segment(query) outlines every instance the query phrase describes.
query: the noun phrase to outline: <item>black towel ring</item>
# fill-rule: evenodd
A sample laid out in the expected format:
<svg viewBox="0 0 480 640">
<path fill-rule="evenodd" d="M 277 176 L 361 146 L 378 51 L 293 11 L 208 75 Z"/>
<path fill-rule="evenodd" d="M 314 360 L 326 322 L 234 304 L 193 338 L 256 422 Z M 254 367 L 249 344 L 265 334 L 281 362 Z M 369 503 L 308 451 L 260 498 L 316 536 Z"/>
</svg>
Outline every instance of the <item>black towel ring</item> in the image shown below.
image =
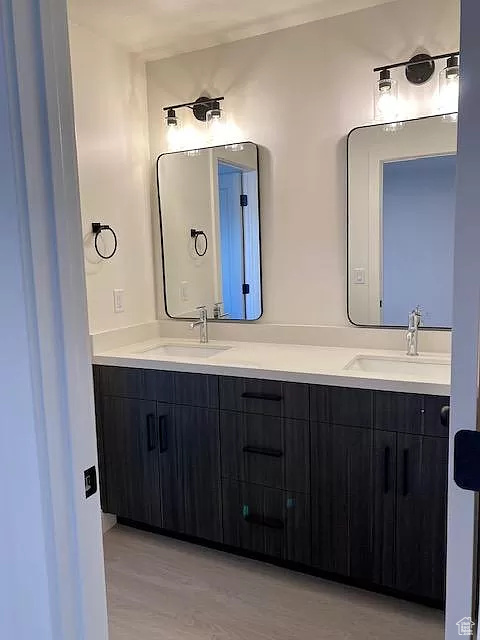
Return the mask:
<svg viewBox="0 0 480 640">
<path fill-rule="evenodd" d="M 97 253 L 102 259 L 107 260 L 112 258 L 115 254 L 117 250 L 118 246 L 118 242 L 117 237 L 113 229 L 108 225 L 104 225 L 100 223 L 92 223 L 92 232 L 94 235 L 94 243 L 95 249 Z M 103 231 L 110 231 L 113 236 L 114 240 L 114 247 L 111 253 L 107 255 L 101 253 L 98 247 L 98 239 Z"/>
<path fill-rule="evenodd" d="M 191 231 L 191 238 L 194 238 L 194 248 L 196 253 L 200 258 L 206 255 L 208 248 L 208 240 L 205 232 L 201 230 L 197 230 L 192 228 Z M 205 243 L 205 247 L 203 252 L 200 252 L 198 248 L 198 238 L 203 236 Z"/>
</svg>

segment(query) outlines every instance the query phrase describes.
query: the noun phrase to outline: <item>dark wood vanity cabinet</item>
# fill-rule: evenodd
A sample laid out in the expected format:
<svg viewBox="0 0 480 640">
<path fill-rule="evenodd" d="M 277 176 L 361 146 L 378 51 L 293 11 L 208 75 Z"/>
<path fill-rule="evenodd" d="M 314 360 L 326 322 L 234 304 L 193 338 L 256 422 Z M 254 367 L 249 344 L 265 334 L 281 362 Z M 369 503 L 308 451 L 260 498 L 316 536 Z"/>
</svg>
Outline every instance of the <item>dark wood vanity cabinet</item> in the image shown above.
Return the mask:
<svg viewBox="0 0 480 640">
<path fill-rule="evenodd" d="M 352 391 L 350 407 L 355 405 L 357 412 L 351 414 L 345 394 L 350 390 L 340 392 L 312 388 L 313 405 L 321 392 L 330 397 L 321 418 L 341 420 L 342 424 L 311 422 L 312 496 L 312 564 L 318 568 L 332 573 L 438 602 L 443 601 L 445 584 L 447 463 L 448 451 L 447 431 L 440 423 L 440 410 L 449 400 L 445 398 L 395 393 Z"/>
<path fill-rule="evenodd" d="M 218 412 L 213 408 L 218 400 L 218 382 L 215 376 L 187 376 L 182 374 L 113 367 L 95 367 L 96 407 L 102 510 L 132 521 L 222 543 L 219 431 Z M 177 404 L 176 398 L 184 402 L 188 399 L 190 404 Z M 157 402 L 159 398 L 168 402 Z"/>
<path fill-rule="evenodd" d="M 444 597 L 446 534 L 446 503 L 448 430 L 440 424 L 440 411 L 448 398 L 195 374 L 95 366 L 95 384 L 102 508 L 124 519 L 285 561 L 371 587 L 385 588 L 404 595 L 440 603 Z"/>
</svg>

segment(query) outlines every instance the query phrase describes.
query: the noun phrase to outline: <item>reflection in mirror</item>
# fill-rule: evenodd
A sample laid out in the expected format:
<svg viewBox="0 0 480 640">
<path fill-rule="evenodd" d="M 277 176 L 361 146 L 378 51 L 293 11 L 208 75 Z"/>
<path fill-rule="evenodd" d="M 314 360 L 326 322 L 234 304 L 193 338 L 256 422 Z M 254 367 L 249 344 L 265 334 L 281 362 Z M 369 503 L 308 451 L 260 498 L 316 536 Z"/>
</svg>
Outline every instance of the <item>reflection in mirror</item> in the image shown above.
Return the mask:
<svg viewBox="0 0 480 640">
<path fill-rule="evenodd" d="M 380 125 L 359 128 L 350 132 L 348 144 L 348 241 L 349 245 L 348 302 L 349 319 L 355 324 L 369 326 L 406 326 L 410 312 L 419 305 L 422 315 L 421 326 L 433 328 L 451 328 L 452 322 L 454 225 L 457 127 L 455 118 L 435 116 L 406 122 L 394 129 Z"/>
<path fill-rule="evenodd" d="M 208 319 L 257 320 L 262 314 L 261 266 L 258 177 L 258 150 L 255 144 L 248 142 L 191 151 L 165 154 L 158 158 L 157 169 L 162 238 L 165 302 L 167 314 L 173 318 L 194 318 L 198 316 L 197 306 L 207 306 Z"/>
</svg>

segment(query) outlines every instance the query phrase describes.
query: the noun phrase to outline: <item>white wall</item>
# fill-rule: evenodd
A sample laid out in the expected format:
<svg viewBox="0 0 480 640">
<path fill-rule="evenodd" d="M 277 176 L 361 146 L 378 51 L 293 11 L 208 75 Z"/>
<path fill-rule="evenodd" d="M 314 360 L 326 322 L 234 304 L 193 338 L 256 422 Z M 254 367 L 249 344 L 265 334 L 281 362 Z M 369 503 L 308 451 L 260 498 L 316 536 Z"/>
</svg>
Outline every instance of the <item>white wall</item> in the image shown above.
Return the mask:
<svg viewBox="0 0 480 640">
<path fill-rule="evenodd" d="M 296 325 L 347 325 L 346 306 L 346 135 L 354 127 L 370 122 L 373 116 L 373 66 L 409 58 L 418 48 L 425 47 L 433 54 L 456 49 L 458 45 L 459 21 L 457 0 L 403 0 L 381 6 L 254 38 L 147 64 L 147 75 L 151 162 L 167 148 L 162 117 L 162 106 L 195 98 L 205 91 L 226 96 L 225 110 L 234 116 L 245 138 L 260 144 L 261 200 L 264 300 L 263 323 L 284 323 Z M 408 94 L 414 97 L 408 116 L 429 113 L 435 84 L 430 83 L 425 87 L 405 87 Z M 233 338 L 237 330 L 232 327 L 230 334 Z"/>
<path fill-rule="evenodd" d="M 70 32 L 76 130 L 88 300 L 90 333 L 114 329 L 155 320 L 156 314 L 152 252 L 151 213 L 149 198 L 149 183 L 152 173 L 148 160 L 148 141 L 146 99 L 145 66 L 135 57 L 80 26 L 70 24 Z M 91 223 L 96 221 L 110 224 L 118 235 L 118 253 L 109 261 L 100 260 L 93 249 Z M 125 290 L 125 313 L 114 314 L 113 293 L 114 288 Z"/>
</svg>

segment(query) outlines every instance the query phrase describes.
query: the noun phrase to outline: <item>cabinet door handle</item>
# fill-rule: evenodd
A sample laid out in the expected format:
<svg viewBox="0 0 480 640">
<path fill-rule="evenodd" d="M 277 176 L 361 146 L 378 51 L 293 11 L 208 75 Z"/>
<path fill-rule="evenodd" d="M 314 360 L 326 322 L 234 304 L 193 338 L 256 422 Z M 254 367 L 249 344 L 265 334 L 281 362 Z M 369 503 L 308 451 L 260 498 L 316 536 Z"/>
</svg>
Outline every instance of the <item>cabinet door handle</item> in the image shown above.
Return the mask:
<svg viewBox="0 0 480 640">
<path fill-rule="evenodd" d="M 279 402 L 282 400 L 282 396 L 277 394 L 264 393 L 258 392 L 245 392 L 240 396 L 244 399 L 251 399 L 271 401 L 275 402 Z"/>
<path fill-rule="evenodd" d="M 409 450 L 404 448 L 403 455 L 403 496 L 407 496 L 409 493 Z"/>
<path fill-rule="evenodd" d="M 389 487 L 390 465 L 390 448 L 385 446 L 384 453 L 384 492 L 386 495 L 389 491 Z"/>
<path fill-rule="evenodd" d="M 279 458 L 283 456 L 283 452 L 280 450 L 251 446 L 248 445 L 243 447 L 243 452 L 246 453 L 256 454 L 273 457 Z"/>
<path fill-rule="evenodd" d="M 155 426 L 155 414 L 147 414 L 147 450 L 150 452 L 156 449 Z"/>
<path fill-rule="evenodd" d="M 168 449 L 168 440 L 167 419 L 167 415 L 161 415 L 158 420 L 159 422 L 159 431 L 160 449 L 160 453 L 165 453 Z"/>
<path fill-rule="evenodd" d="M 251 514 L 244 515 L 244 519 L 247 523 L 261 526 L 274 529 L 280 530 L 284 528 L 284 522 L 279 519 L 253 513 Z"/>
</svg>

